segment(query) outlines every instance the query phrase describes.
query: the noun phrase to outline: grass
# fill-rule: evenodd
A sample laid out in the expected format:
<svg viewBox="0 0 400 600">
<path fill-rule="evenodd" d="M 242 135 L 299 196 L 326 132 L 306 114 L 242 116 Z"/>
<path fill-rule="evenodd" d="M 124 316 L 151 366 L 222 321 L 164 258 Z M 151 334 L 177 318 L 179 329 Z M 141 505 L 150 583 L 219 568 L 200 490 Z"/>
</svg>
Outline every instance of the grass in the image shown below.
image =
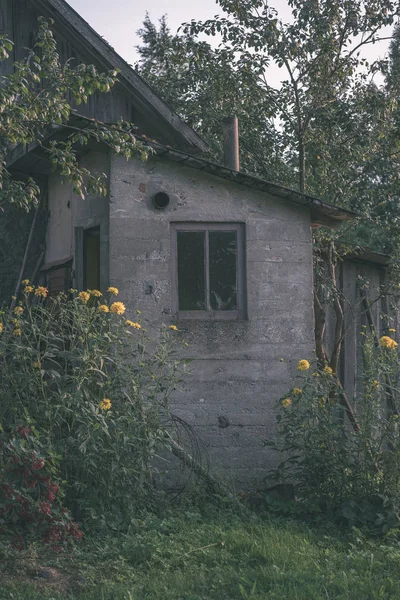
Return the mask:
<svg viewBox="0 0 400 600">
<path fill-rule="evenodd" d="M 400 599 L 400 546 L 364 538 L 357 531 L 350 534 L 327 528 L 307 525 L 266 515 L 262 516 L 249 513 L 238 514 L 210 507 L 201 511 L 180 509 L 161 518 L 150 514 L 134 523 L 129 533 L 84 540 L 73 557 L 59 556 L 33 556 L 17 561 L 0 559 L 0 600 L 234 600 L 238 599 L 269 600 L 309 600 L 330 599 L 345 600 Z M 45 580 L 35 576 L 45 566 L 54 567 L 55 579 Z"/>
</svg>

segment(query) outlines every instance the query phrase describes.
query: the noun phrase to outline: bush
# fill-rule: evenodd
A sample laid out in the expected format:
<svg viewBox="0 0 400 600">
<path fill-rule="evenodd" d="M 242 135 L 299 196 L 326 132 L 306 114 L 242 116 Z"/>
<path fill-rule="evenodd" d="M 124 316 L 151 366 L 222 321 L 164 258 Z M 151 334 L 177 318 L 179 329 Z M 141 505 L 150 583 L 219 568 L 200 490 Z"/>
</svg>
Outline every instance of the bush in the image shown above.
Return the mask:
<svg viewBox="0 0 400 600">
<path fill-rule="evenodd" d="M 365 526 L 373 533 L 385 533 L 400 524 L 400 441 L 397 409 L 399 392 L 395 386 L 399 372 L 396 344 L 389 336 L 385 336 L 378 347 L 373 337 L 365 335 L 362 391 L 357 399 L 358 412 L 357 417 L 358 428 L 354 429 L 347 418 L 343 403 L 342 389 L 331 369 L 327 367 L 319 370 L 303 366 L 304 374 L 294 388 L 280 402 L 277 418 L 278 432 L 276 439 L 268 443 L 281 457 L 280 464 L 271 476 L 282 482 L 291 482 L 295 484 L 295 491 L 299 506 L 329 514 L 338 520 L 354 526 Z"/>
<path fill-rule="evenodd" d="M 66 548 L 77 539 L 81 538 L 83 534 L 72 520 L 68 511 L 62 504 L 62 492 L 61 483 L 58 478 L 58 458 L 50 453 L 39 442 L 35 430 L 27 426 L 18 426 L 12 436 L 0 434 L 0 538 L 9 540 L 13 548 L 22 550 L 28 542 L 37 541 L 51 545 L 52 550 L 58 552 Z"/>
<path fill-rule="evenodd" d="M 124 303 L 114 301 L 117 290 L 111 287 L 106 300 L 97 289 L 60 295 L 47 300 L 47 288 L 34 288 L 25 282 L 23 302 L 17 305 L 11 317 L 3 313 L 0 340 L 0 361 L 1 365 L 0 390 L 1 397 L 0 422 L 5 431 L 29 421 L 34 424 L 47 451 L 60 457 L 59 477 L 66 482 L 66 504 L 78 519 L 91 517 L 103 523 L 112 519 L 114 523 L 129 521 L 136 506 L 144 501 L 151 482 L 151 464 L 156 453 L 167 439 L 159 418 L 168 410 L 168 397 L 182 377 L 184 366 L 175 356 L 174 344 L 171 340 L 176 328 L 163 327 L 155 341 L 151 341 L 140 322 L 124 319 Z"/>
</svg>

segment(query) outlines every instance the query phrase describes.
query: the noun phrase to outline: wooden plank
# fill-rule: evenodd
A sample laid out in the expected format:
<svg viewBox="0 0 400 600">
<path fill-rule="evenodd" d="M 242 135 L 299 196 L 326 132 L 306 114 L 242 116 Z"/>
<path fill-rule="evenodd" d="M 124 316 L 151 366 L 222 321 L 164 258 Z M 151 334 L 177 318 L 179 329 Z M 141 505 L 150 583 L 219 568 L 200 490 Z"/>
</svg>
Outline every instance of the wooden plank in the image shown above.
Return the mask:
<svg viewBox="0 0 400 600">
<path fill-rule="evenodd" d="M 343 305 L 344 315 L 344 337 L 342 349 L 342 358 L 341 363 L 343 388 L 351 402 L 354 398 L 356 389 L 357 339 L 357 321 L 356 316 L 358 308 L 357 304 L 358 302 L 356 280 L 356 268 L 354 264 L 346 261 L 342 263 L 342 290 L 344 297 Z"/>
</svg>

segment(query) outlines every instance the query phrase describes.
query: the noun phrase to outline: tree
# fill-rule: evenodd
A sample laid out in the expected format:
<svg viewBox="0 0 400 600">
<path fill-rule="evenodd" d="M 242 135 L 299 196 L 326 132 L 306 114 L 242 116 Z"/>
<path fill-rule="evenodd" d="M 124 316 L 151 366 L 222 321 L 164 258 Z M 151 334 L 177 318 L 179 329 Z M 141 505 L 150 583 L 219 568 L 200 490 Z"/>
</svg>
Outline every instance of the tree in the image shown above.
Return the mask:
<svg viewBox="0 0 400 600">
<path fill-rule="evenodd" d="M 189 34 L 176 34 L 172 35 L 165 16 L 160 19 L 158 29 L 147 14 L 142 26 L 138 33 L 143 43 L 137 47 L 140 58 L 136 68 L 139 73 L 173 108 L 184 120 L 204 137 L 210 145 L 211 157 L 222 163 L 222 151 L 220 142 L 222 135 L 222 119 L 232 114 L 238 114 L 240 126 L 240 156 L 242 169 L 268 179 L 277 178 L 285 182 L 289 177 L 289 170 L 282 160 L 283 150 L 281 137 L 276 129 L 273 117 L 273 109 L 250 69 L 237 69 L 228 51 L 215 51 L 206 41 L 201 41 Z"/>
<path fill-rule="evenodd" d="M 146 154 L 145 147 L 134 138 L 132 124 L 122 122 L 109 126 L 91 119 L 90 124 L 84 131 L 71 125 L 71 117 L 74 113 L 72 102 L 78 105 L 85 102 L 97 91 L 107 93 L 116 82 L 117 70 L 102 74 L 92 65 L 81 64 L 74 66 L 68 61 L 64 64 L 60 63 L 56 45 L 51 29 L 51 22 L 40 17 L 35 44 L 25 60 L 14 63 L 14 73 L 2 78 L 0 92 L 0 209 L 5 210 L 12 204 L 28 210 L 38 203 L 40 192 L 39 182 L 32 178 L 22 180 L 12 177 L 7 165 L 9 151 L 20 145 L 32 144 L 42 146 L 52 164 L 65 178 L 73 183 L 75 192 L 83 198 L 88 194 L 106 194 L 105 176 L 96 176 L 80 166 L 78 155 L 80 149 L 92 140 L 100 141 L 108 145 L 112 150 L 129 158 L 134 153 Z M 3 34 L 0 38 L 0 57 L 2 61 L 9 59 L 13 43 Z M 60 141 L 48 140 L 49 134 L 63 127 L 68 133 L 65 139 Z"/>
<path fill-rule="evenodd" d="M 371 67 L 361 53 L 365 46 L 376 42 L 383 27 L 392 24 L 399 11 L 397 3 L 390 0 L 288 0 L 294 21 L 286 23 L 279 19 L 277 10 L 270 6 L 268 0 L 248 0 L 242 3 L 235 0 L 217 0 L 226 15 L 199 24 L 193 21 L 185 26 L 184 31 L 192 36 L 202 33 L 213 36 L 220 33 L 222 42 L 218 51 L 225 53 L 238 70 L 250 72 L 255 76 L 283 130 L 287 148 L 291 156 L 296 158 L 299 190 L 305 192 L 310 172 L 307 166 L 307 155 L 315 140 L 322 133 L 318 123 L 327 119 L 334 129 L 336 113 L 343 103 L 347 104 L 368 79 Z M 279 88 L 274 87 L 268 82 L 267 68 L 272 63 L 285 71 L 286 77 Z"/>
</svg>

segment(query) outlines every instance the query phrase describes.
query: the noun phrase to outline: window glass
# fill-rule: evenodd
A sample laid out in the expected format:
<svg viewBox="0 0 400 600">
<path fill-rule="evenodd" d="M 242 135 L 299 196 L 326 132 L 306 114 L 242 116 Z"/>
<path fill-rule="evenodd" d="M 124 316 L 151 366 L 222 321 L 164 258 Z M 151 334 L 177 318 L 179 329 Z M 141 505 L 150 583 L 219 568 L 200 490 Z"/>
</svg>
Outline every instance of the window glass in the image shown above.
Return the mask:
<svg viewBox="0 0 400 600">
<path fill-rule="evenodd" d="M 237 310 L 237 231 L 209 231 L 209 273 L 210 305 L 212 310 Z"/>
<path fill-rule="evenodd" d="M 177 238 L 178 270 L 178 296 L 179 310 L 206 310 L 206 289 L 205 266 L 205 231 L 177 231 Z"/>
</svg>

